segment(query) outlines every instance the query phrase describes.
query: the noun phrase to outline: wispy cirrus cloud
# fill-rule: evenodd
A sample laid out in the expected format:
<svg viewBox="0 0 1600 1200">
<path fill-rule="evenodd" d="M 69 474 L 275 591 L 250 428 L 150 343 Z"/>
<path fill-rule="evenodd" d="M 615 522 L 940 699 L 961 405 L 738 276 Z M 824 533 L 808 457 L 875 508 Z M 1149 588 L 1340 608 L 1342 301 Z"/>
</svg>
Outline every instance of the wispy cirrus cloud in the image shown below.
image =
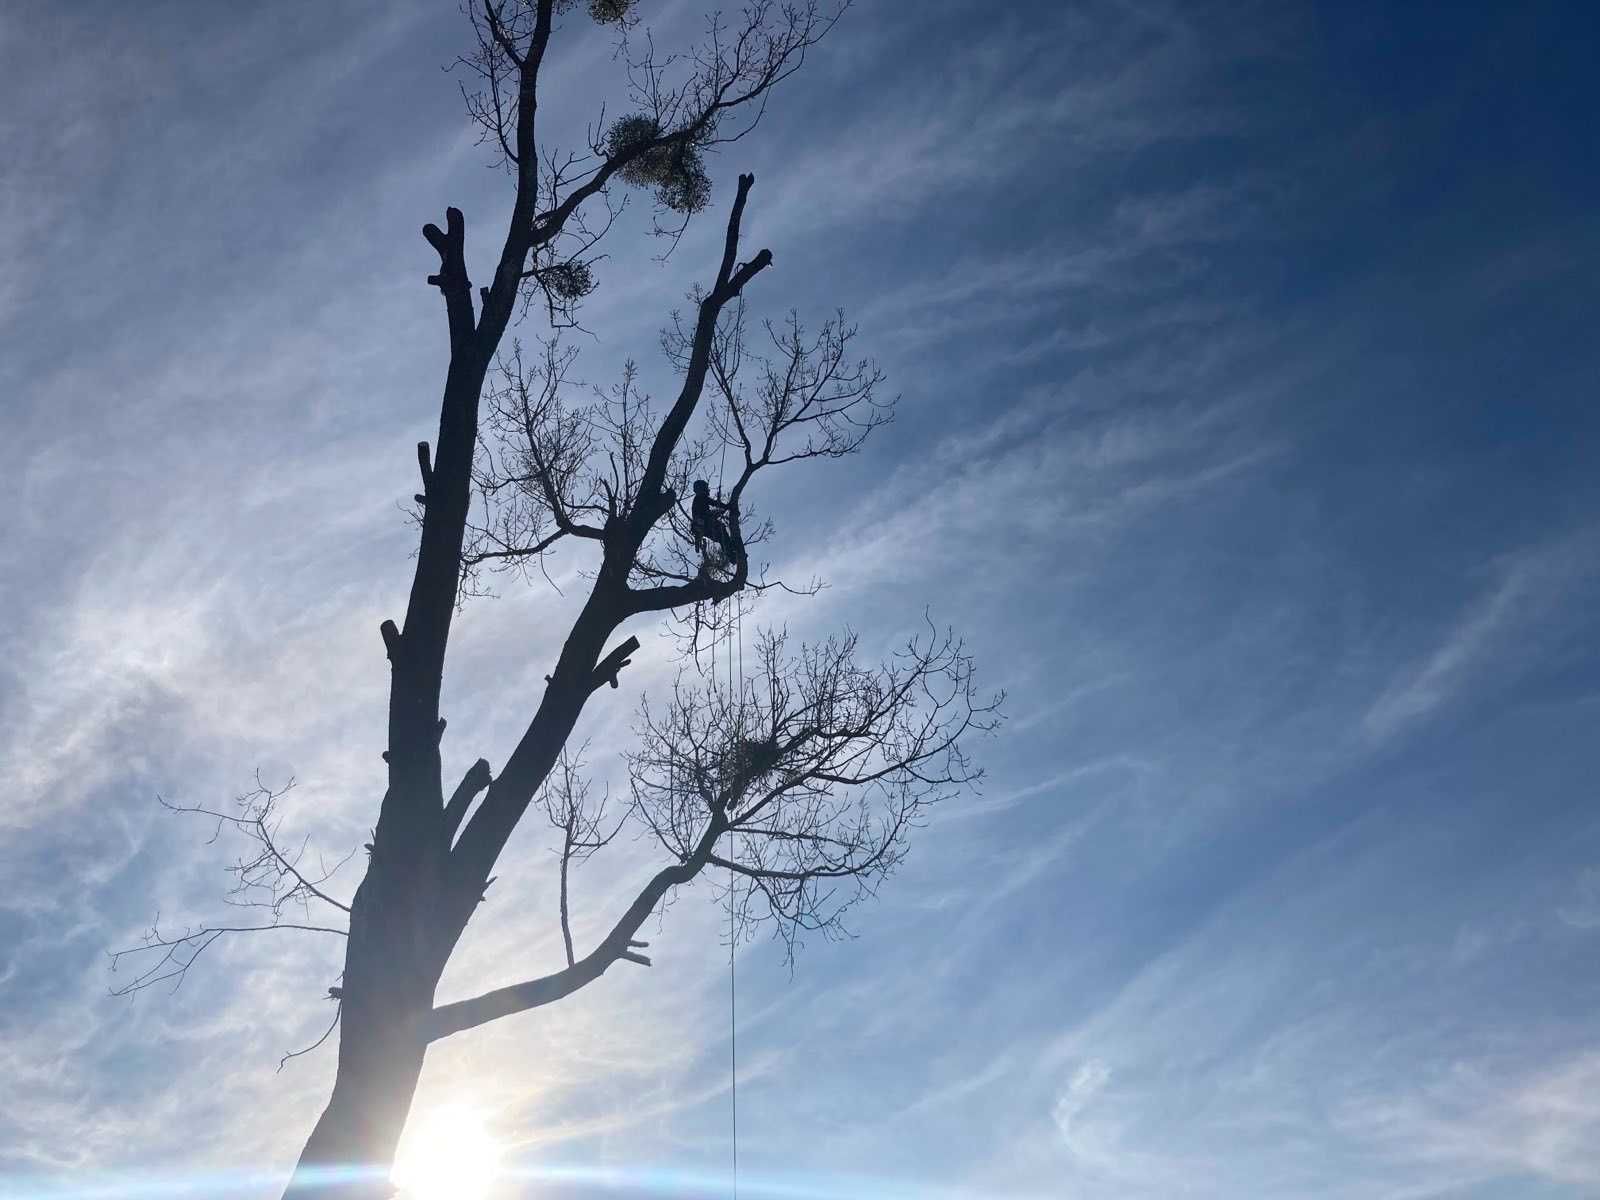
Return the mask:
<svg viewBox="0 0 1600 1200">
<path fill-rule="evenodd" d="M 1491 670 L 1503 676 L 1524 672 L 1546 652 L 1570 638 L 1571 625 L 1588 604 L 1600 578 L 1600 538 L 1585 528 L 1558 539 L 1513 552 L 1490 566 L 1494 579 L 1467 607 L 1439 644 L 1390 683 L 1363 717 L 1363 730 L 1372 739 L 1382 741 L 1471 689 L 1475 680 Z"/>
<path fill-rule="evenodd" d="M 754 305 L 854 313 L 905 401 L 866 457 L 764 492 L 780 572 L 832 582 L 814 603 L 773 598 L 762 617 L 808 637 L 849 622 L 886 647 L 931 612 L 969 635 L 985 675 L 1013 693 L 985 796 L 941 810 L 879 902 L 857 912 L 860 941 L 808 947 L 793 982 L 764 944 L 737 952 L 743 1161 L 768 1181 L 847 1177 L 985 1195 L 1421 1197 L 1452 1187 L 1594 1190 L 1593 1042 L 1579 1008 L 1592 963 L 1592 623 L 1591 427 L 1573 409 L 1588 359 L 1559 309 L 1576 249 L 1504 215 L 1541 212 L 1539 144 L 1475 112 L 1471 138 L 1448 138 L 1460 74 L 1492 93 L 1521 43 L 1496 35 L 1493 71 L 1445 68 L 1475 26 L 1465 13 L 1414 71 L 1374 64 L 1342 39 L 1357 26 L 1407 46 L 1400 9 L 1329 30 L 1294 7 L 1227 9 L 1134 2 L 982 13 L 968 3 L 857 10 L 717 171 L 758 170 L 751 231 L 778 259 Z M 222 943 L 177 996 L 112 1003 L 103 952 L 163 919 L 214 915 L 222 861 L 202 830 L 161 816 L 152 797 L 224 803 L 254 769 L 298 780 L 285 827 L 335 855 L 362 842 L 380 792 L 384 664 L 375 628 L 403 605 L 414 441 L 431 436 L 444 334 L 416 227 L 452 202 L 468 211 L 474 270 L 491 255 L 505 182 L 480 162 L 439 67 L 464 44 L 457 14 L 413 4 L 292 17 L 7 18 L 8 229 L 0 302 L 18 465 L 0 478 L 7 510 L 0 872 L 15 886 L 0 904 L 0 1072 L 29 1096 L 0 1119 L 0 1170 L 85 1177 L 126 1166 L 287 1165 L 327 1087 L 331 1058 L 278 1059 L 322 1031 L 338 948 L 308 941 Z M 617 969 L 575 1001 L 445 1042 L 431 1055 L 418 1110 L 472 1094 L 525 1163 L 665 1164 L 703 1180 L 726 1162 L 729 1096 L 725 917 L 703 894 L 682 897 L 655 934 L 651 972 Z M 464 610 L 452 649 L 447 770 L 513 745 L 575 596 L 514 590 Z M 560 965 L 548 847 L 532 826 L 518 840 L 442 991 L 451 998 Z M 703 222 L 665 265 L 638 266 L 618 241 L 591 309 L 584 371 L 599 379 L 637 352 L 713 257 L 717 221 Z M 642 627 L 647 653 L 585 719 L 597 777 L 616 780 L 632 696 L 671 680 L 665 646 Z M 602 930 L 657 861 L 647 845 L 626 843 L 576 879 L 579 941 Z M 612 62 L 604 39 L 588 40 L 547 92 L 548 127 L 579 129 Z M 1449 179 L 1450 204 L 1501 215 L 1460 228 L 1421 200 Z M 700 18 L 688 2 L 662 11 L 663 39 Z M 1428 85 L 1425 115 L 1387 85 L 1400 77 Z M 1540 79 L 1559 78 L 1559 46 L 1542 49 Z M 1546 296 L 1538 321 L 1505 306 Z"/>
</svg>

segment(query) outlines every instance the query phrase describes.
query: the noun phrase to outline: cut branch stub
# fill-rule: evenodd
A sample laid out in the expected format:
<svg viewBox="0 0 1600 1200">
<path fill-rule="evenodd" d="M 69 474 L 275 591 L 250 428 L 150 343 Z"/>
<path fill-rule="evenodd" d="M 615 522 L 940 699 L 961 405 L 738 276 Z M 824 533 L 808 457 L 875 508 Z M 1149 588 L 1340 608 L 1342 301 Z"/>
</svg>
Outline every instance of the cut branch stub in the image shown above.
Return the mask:
<svg viewBox="0 0 1600 1200">
<path fill-rule="evenodd" d="M 447 228 L 444 232 L 431 223 L 423 226 L 424 237 L 439 254 L 441 262 L 439 273 L 428 276 L 428 282 L 440 289 L 445 299 L 452 349 L 460 349 L 474 333 L 475 328 L 470 281 L 467 276 L 464 258 L 464 218 L 459 209 L 447 208 Z"/>
<path fill-rule="evenodd" d="M 392 663 L 396 661 L 401 645 L 401 633 L 393 621 L 386 619 L 380 624 L 380 632 L 385 645 L 387 658 Z"/>
<path fill-rule="evenodd" d="M 430 488 L 432 483 L 432 470 L 429 445 L 427 441 L 420 441 L 417 445 L 417 456 L 424 492 Z"/>
<path fill-rule="evenodd" d="M 637 637 L 630 636 L 627 640 L 612 651 L 597 665 L 591 679 L 590 691 L 596 690 L 603 682 L 614 688 L 619 687 L 618 676 L 619 671 L 631 663 L 631 656 L 641 648 Z"/>
<path fill-rule="evenodd" d="M 755 178 L 753 173 L 742 173 L 738 178 L 737 192 L 730 213 L 725 239 L 724 254 L 717 274 L 716 289 L 719 290 L 727 286 L 732 276 L 743 212 Z"/>
<path fill-rule="evenodd" d="M 468 770 L 447 804 L 444 812 L 443 821 L 446 845 L 453 839 L 474 797 L 489 787 L 492 781 L 491 767 L 487 760 L 480 758 Z"/>
<path fill-rule="evenodd" d="M 423 236 L 441 257 L 441 268 L 439 272 L 428 277 L 428 282 L 446 291 L 453 286 L 470 287 L 464 264 L 464 217 L 460 210 L 450 206 L 447 210 L 447 231 L 442 231 L 430 222 L 423 227 Z"/>
<path fill-rule="evenodd" d="M 772 264 L 773 258 L 770 249 L 761 249 L 754 259 L 740 265 L 725 288 L 718 293 L 718 300 L 723 303 L 738 295 L 754 276 Z"/>
</svg>

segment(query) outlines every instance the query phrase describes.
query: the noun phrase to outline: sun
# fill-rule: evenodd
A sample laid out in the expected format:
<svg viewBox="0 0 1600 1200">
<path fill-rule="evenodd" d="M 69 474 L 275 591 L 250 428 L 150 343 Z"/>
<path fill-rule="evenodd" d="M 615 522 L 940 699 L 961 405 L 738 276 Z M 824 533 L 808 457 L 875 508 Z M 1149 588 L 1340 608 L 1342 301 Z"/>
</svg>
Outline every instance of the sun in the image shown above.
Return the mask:
<svg viewBox="0 0 1600 1200">
<path fill-rule="evenodd" d="M 404 1200 L 485 1200 L 498 1172 L 500 1148 L 488 1132 L 480 1113 L 465 1105 L 452 1105 L 435 1110 L 422 1121 L 414 1135 L 407 1137 L 395 1162 L 392 1179 Z"/>
</svg>

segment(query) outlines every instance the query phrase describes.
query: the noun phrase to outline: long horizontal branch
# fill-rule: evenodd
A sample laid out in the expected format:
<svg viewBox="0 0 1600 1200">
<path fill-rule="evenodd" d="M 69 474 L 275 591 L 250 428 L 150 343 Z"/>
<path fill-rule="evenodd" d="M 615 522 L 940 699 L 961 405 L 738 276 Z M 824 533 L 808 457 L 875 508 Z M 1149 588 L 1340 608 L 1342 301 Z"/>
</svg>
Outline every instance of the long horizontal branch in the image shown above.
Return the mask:
<svg viewBox="0 0 1600 1200">
<path fill-rule="evenodd" d="M 514 547 L 502 550 L 488 551 L 475 551 L 463 554 L 463 562 L 469 565 L 477 565 L 482 563 L 500 560 L 522 560 L 535 557 L 541 554 L 562 537 L 566 536 L 566 531 L 559 530 L 529 547 Z"/>
<path fill-rule="evenodd" d="M 748 580 L 748 561 L 742 557 L 737 564 L 733 575 L 728 580 L 719 581 L 708 576 L 696 579 L 684 584 L 658 586 L 649 588 L 628 588 L 625 595 L 626 611 L 631 615 L 664 611 L 704 601 L 719 602 L 732 596 L 744 588 Z"/>
<path fill-rule="evenodd" d="M 495 990 L 474 997 L 434 1008 L 427 1033 L 431 1042 L 509 1015 L 558 1001 L 599 978 L 613 963 L 624 959 L 637 962 L 643 958 L 632 951 L 636 933 L 671 889 L 693 880 L 711 858 L 712 847 L 727 826 L 719 814 L 710 822 L 692 856 L 683 862 L 661 869 L 646 885 L 603 941 L 588 955 L 562 971 Z"/>
<path fill-rule="evenodd" d="M 862 876 L 874 863 L 884 857 L 881 851 L 862 864 L 833 867 L 821 867 L 795 871 L 776 868 L 754 867 L 714 855 L 708 859 L 709 865 L 717 866 L 750 878 L 803 882 L 815 879 L 845 878 Z"/>
<path fill-rule="evenodd" d="M 113 996 L 125 996 L 176 978 L 174 990 L 182 984 L 190 968 L 209 947 L 224 935 L 261 932 L 276 929 L 329 933 L 348 938 L 347 931 L 333 927 L 299 923 L 283 922 L 248 926 L 203 926 L 174 937 L 160 937 L 153 928 L 148 939 L 140 945 L 109 952 L 112 971 L 116 970 L 123 960 L 141 954 L 159 952 L 160 958 L 121 988 L 110 989 Z M 189 956 L 182 956 L 186 948 Z"/>
<path fill-rule="evenodd" d="M 148 943 L 111 952 L 110 957 L 115 959 L 153 950 L 177 945 L 211 933 L 248 933 L 278 930 L 331 933 L 340 936 L 348 936 L 348 931 L 336 927 L 302 923 L 275 922 L 265 924 L 245 926 L 204 926 L 181 936 L 153 939 Z"/>
</svg>

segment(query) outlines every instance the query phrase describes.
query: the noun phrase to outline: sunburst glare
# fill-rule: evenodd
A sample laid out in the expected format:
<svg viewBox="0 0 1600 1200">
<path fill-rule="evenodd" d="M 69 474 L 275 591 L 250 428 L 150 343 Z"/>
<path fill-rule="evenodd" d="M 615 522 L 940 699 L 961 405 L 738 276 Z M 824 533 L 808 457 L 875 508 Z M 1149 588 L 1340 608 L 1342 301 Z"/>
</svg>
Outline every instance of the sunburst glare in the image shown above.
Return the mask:
<svg viewBox="0 0 1600 1200">
<path fill-rule="evenodd" d="M 489 1133 L 479 1112 L 461 1104 L 437 1109 L 422 1121 L 413 1135 L 406 1138 L 397 1157 L 392 1178 L 404 1200 L 485 1200 L 499 1172 L 500 1147 Z"/>
</svg>

